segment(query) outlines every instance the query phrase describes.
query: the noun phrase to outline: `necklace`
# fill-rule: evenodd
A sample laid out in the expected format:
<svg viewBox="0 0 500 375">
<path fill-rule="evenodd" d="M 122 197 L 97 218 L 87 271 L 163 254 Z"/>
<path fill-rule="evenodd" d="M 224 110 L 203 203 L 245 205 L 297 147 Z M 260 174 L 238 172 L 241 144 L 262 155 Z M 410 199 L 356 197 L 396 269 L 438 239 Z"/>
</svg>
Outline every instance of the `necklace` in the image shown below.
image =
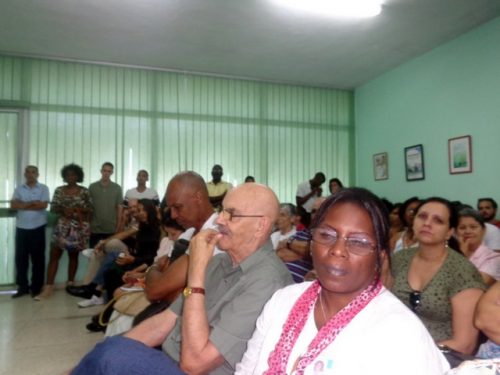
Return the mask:
<svg viewBox="0 0 500 375">
<path fill-rule="evenodd" d="M 324 323 L 325 325 L 328 321 L 325 311 L 322 299 L 322 294 L 320 289 L 319 296 L 320 305 L 322 312 L 325 323 Z"/>
<path fill-rule="evenodd" d="M 263 373 L 266 375 L 286 375 L 286 370 L 291 352 L 298 338 L 304 327 L 312 309 L 314 308 L 321 286 L 316 279 L 296 301 L 286 320 L 282 330 L 281 335 L 274 349 L 270 354 L 268 358 L 268 364 L 269 368 Z M 303 375 L 306 367 L 310 365 L 319 354 L 334 341 L 337 336 L 364 307 L 374 298 L 378 295 L 382 287 L 381 282 L 375 281 L 364 290 L 320 328 L 317 333 L 308 346 L 307 352 L 297 359 L 294 372 L 298 375 Z M 320 306 L 322 306 L 322 301 L 320 298 Z"/>
</svg>

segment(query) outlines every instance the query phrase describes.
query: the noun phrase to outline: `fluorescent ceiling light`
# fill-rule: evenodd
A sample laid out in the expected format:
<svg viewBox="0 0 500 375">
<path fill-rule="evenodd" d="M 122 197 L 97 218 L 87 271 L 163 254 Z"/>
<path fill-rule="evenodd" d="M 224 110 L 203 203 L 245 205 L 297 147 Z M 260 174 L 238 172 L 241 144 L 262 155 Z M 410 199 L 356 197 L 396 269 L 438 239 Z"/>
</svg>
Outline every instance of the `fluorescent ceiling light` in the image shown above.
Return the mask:
<svg viewBox="0 0 500 375">
<path fill-rule="evenodd" d="M 382 0 L 272 0 L 277 4 L 296 10 L 325 16 L 338 17 L 359 18 L 372 17 L 378 15 L 381 11 L 381 4 Z"/>
</svg>

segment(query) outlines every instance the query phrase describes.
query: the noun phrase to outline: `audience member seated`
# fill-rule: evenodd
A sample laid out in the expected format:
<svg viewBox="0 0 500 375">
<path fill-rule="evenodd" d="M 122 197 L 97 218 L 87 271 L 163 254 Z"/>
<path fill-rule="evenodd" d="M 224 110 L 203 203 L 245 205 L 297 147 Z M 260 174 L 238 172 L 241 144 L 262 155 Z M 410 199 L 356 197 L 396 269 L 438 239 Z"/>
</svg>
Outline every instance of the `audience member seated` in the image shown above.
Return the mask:
<svg viewBox="0 0 500 375">
<path fill-rule="evenodd" d="M 297 232 L 284 243 L 281 243 L 278 247 L 277 252 L 278 256 L 282 259 L 292 275 L 294 282 L 299 283 L 303 281 L 308 273 L 312 271 L 312 264 L 310 256 L 310 244 L 311 236 L 309 230 L 305 228 L 305 230 Z M 316 200 L 311 211 L 311 217 L 313 220 L 319 208 L 326 198 L 322 197 Z"/>
<path fill-rule="evenodd" d="M 482 344 L 477 354 L 478 357 L 483 358 L 500 358 L 500 281 L 497 281 L 494 285 L 490 287 L 486 293 L 480 299 L 475 312 L 475 317 L 474 321 L 477 328 L 481 330 L 488 338 L 489 340 Z"/>
<path fill-rule="evenodd" d="M 179 173 L 172 178 L 168 184 L 165 196 L 166 205 L 169 207 L 171 217 L 184 227 L 191 229 L 189 236 L 183 236 L 183 238 L 189 241 L 194 232 L 195 234 L 202 230 L 216 228 L 215 222 L 217 215 L 211 206 L 206 185 L 202 177 L 198 174 L 192 171 L 185 171 Z M 145 289 L 147 296 L 150 301 L 160 301 L 173 299 L 186 284 L 189 259 L 188 254 L 182 256 L 174 263 L 167 268 L 154 265 L 150 268 L 146 276 L 146 285 Z M 218 254 L 220 251 L 216 246 L 214 255 Z"/>
<path fill-rule="evenodd" d="M 135 236 L 139 228 L 139 224 L 137 220 L 138 206 L 138 199 L 130 199 L 121 212 L 121 217 L 119 226 L 121 230 L 115 234 L 105 239 L 99 241 L 94 247 L 93 252 L 91 248 L 85 255 L 89 257 L 89 261 L 86 273 L 83 279 L 83 285 L 86 285 L 92 282 L 108 253 L 113 252 L 120 253 L 125 252 L 130 248 L 135 248 Z M 71 286 L 66 288 L 69 293 L 75 295 L 69 291 L 75 288 Z M 90 299 L 91 295 L 85 297 Z"/>
<path fill-rule="evenodd" d="M 274 232 L 271 236 L 271 240 L 274 248 L 276 250 L 279 248 L 286 247 L 286 242 L 290 237 L 294 236 L 296 232 L 295 225 L 296 209 L 294 205 L 289 203 L 285 203 L 280 205 L 280 211 L 276 225 L 278 230 Z"/>
<path fill-rule="evenodd" d="M 170 216 L 184 227 L 189 229 L 181 235 L 181 239 L 176 242 L 176 246 L 181 246 L 180 241 L 189 241 L 193 234 L 202 230 L 216 228 L 215 221 L 217 217 L 210 203 L 205 182 L 199 174 L 191 171 L 179 172 L 171 180 L 168 185 L 164 199 L 165 207 L 169 207 Z M 147 299 L 153 303 L 135 317 L 134 324 L 139 322 L 166 309 L 186 285 L 188 265 L 188 254 L 180 256 L 175 262 L 158 261 L 151 266 L 146 274 L 145 291 Z M 90 331 L 104 331 L 105 327 L 99 323 L 99 315 L 95 315 L 87 326 Z M 220 254 L 220 250 L 216 247 L 214 251 L 214 255 Z M 108 320 L 110 314 L 106 314 L 104 321 Z"/>
<path fill-rule="evenodd" d="M 63 252 L 67 251 L 69 257 L 68 272 L 68 285 L 73 285 L 78 266 L 78 261 L 79 253 L 87 247 L 90 235 L 90 215 L 93 209 L 92 203 L 88 189 L 79 185 L 84 179 L 84 173 L 82 168 L 75 164 L 70 164 L 63 167 L 61 171 L 61 177 L 66 184 L 57 188 L 52 199 L 50 211 L 58 215 L 59 218 L 53 232 L 50 256 L 47 275 L 47 282 L 39 296 L 35 296 L 35 300 L 42 300 L 50 297 L 54 287 L 54 283 L 58 268 L 58 264 Z"/>
<path fill-rule="evenodd" d="M 226 194 L 229 190 L 233 188 L 232 184 L 228 182 L 222 180 L 223 172 L 223 167 L 217 164 L 213 166 L 211 173 L 213 179 L 206 184 L 208 191 L 209 198 L 212 205 L 215 209 L 219 209 L 224 198 Z"/>
<path fill-rule="evenodd" d="M 336 193 L 342 189 L 344 187 L 340 179 L 336 178 L 331 178 L 329 181 L 329 190 L 331 195 L 335 194 Z"/>
<path fill-rule="evenodd" d="M 485 246 L 494 251 L 500 251 L 500 229 L 494 225 L 486 221 L 485 222 L 485 234 L 484 232 L 483 242 Z M 456 213 L 466 208 L 472 209 L 472 207 L 459 201 L 455 201 L 451 204 L 455 207 Z"/>
<path fill-rule="evenodd" d="M 496 280 L 500 280 L 500 253 L 494 252 L 483 244 L 483 239 L 485 232 L 485 223 L 483 217 L 477 211 L 467 208 L 459 211 L 459 218 L 458 225 L 456 229 L 456 235 L 459 245 L 459 249 L 476 267 L 479 271 L 485 283 L 489 286 L 493 284 Z"/>
<path fill-rule="evenodd" d="M 143 264 L 148 266 L 152 264 L 160 242 L 160 230 L 155 203 L 148 199 L 141 199 L 138 204 L 137 218 L 139 222 L 139 228 L 136 235 L 135 247 L 121 253 L 113 252 L 109 252 L 92 282 L 92 283 L 79 287 L 68 288 L 68 293 L 79 296 L 93 294 L 90 298 L 77 304 L 81 307 L 87 307 L 104 303 L 101 291 L 106 290 L 108 298 L 111 298 L 116 288 L 122 285 L 122 277 L 125 272 L 133 269 Z"/>
<path fill-rule="evenodd" d="M 388 245 L 389 228 L 384 208 L 379 199 L 367 190 L 356 188 L 347 188 L 327 198 L 312 221 L 312 258 L 319 280 L 294 285 L 277 291 L 266 305 L 257 322 L 256 328 L 241 362 L 237 365 L 235 374 L 317 374 L 319 368 L 327 373 L 390 375 L 442 375 L 449 367 L 422 323 L 401 302 L 381 285 L 380 272 L 383 259 L 390 256 Z"/>
<path fill-rule="evenodd" d="M 145 321 L 124 335 L 108 338 L 85 357 L 74 371 L 74 375 L 84 374 L 137 373 L 152 374 L 200 374 L 204 373 L 233 374 L 236 363 L 240 361 L 249 339 L 255 327 L 255 322 L 265 303 L 275 291 L 291 282 L 290 275 L 273 250 L 269 238 L 273 225 L 277 218 L 279 206 L 276 196 L 269 188 L 256 184 L 243 184 L 228 192 L 223 202 L 223 208 L 217 219 L 218 230 L 202 230 L 191 242 L 189 257 L 188 282 L 183 294 L 165 311 Z M 226 252 L 211 258 L 216 244 Z M 163 352 L 153 348 L 162 344 Z"/>
<path fill-rule="evenodd" d="M 460 253 L 448 247 L 447 243 L 457 223 L 457 215 L 447 200 L 435 197 L 423 201 L 417 208 L 412 230 L 420 246 L 393 254 L 392 267 L 394 278 L 392 290 L 401 301 L 413 310 L 423 322 L 436 342 L 466 354 L 472 354 L 476 348 L 478 337 L 478 330 L 472 325 L 474 309 L 485 288 L 482 278 L 474 266 Z"/>
<path fill-rule="evenodd" d="M 174 246 L 184 231 L 184 228 L 171 218 L 169 212 L 162 218 L 162 228 L 166 235 L 161 241 L 152 267 L 158 267 L 165 271 L 176 259 L 185 253 L 187 246 L 184 246 L 181 252 L 179 252 L 179 247 Z M 126 293 L 126 289 L 135 288 L 145 289 L 145 279 L 149 268 L 144 264 L 124 273 L 122 280 L 125 285 L 115 290 L 114 297 L 118 298 L 122 295 Z M 106 328 L 106 336 L 111 336 L 125 332 L 131 328 L 136 315 L 126 314 L 121 314 L 114 310 L 109 320 L 109 324 Z M 135 300 L 147 301 L 144 290 L 133 292 Z M 96 322 L 92 322 L 87 325 L 87 329 L 91 331 L 99 331 L 103 328 Z M 160 308 L 163 310 L 169 306 L 165 304 Z M 176 294 L 172 301 L 178 296 Z M 142 297 L 137 294 L 142 293 Z M 102 315 L 107 315 L 105 311 Z"/>
<path fill-rule="evenodd" d="M 390 241 L 395 244 L 392 251 L 397 252 L 403 249 L 405 249 L 419 245 L 414 235 L 413 228 L 413 222 L 415 214 L 415 210 L 421 201 L 416 197 L 412 197 L 405 201 L 400 208 L 399 213 L 400 220 L 402 221 L 405 228 L 394 238 Z"/>
<path fill-rule="evenodd" d="M 249 175 L 249 176 L 246 177 L 244 181 L 246 183 L 253 183 L 255 182 L 255 178 L 254 177 Z"/>
<path fill-rule="evenodd" d="M 140 199 L 150 199 L 158 206 L 160 202 L 159 200 L 159 196 L 156 190 L 147 187 L 146 184 L 149 179 L 149 173 L 145 170 L 140 170 L 137 175 L 136 179 L 137 183 L 137 187 L 127 190 L 124 199 L 125 207 L 130 199 L 142 200 Z"/>
<path fill-rule="evenodd" d="M 500 220 L 496 220 L 497 206 L 497 202 L 492 198 L 479 198 L 477 204 L 477 209 L 483 217 L 486 222 L 496 226 L 500 229 Z"/>
<path fill-rule="evenodd" d="M 405 226 L 399 215 L 400 210 L 403 203 L 395 203 L 389 211 L 390 235 L 390 246 L 391 252 L 394 250 L 396 243 L 401 236 L 400 233 L 404 231 Z"/>
<path fill-rule="evenodd" d="M 307 228 L 310 223 L 310 216 L 314 203 L 322 194 L 322 190 L 321 186 L 326 180 L 324 173 L 321 172 L 317 172 L 312 179 L 298 184 L 296 195 L 296 200 L 297 208 L 301 207 L 305 210 L 303 223 Z"/>
</svg>

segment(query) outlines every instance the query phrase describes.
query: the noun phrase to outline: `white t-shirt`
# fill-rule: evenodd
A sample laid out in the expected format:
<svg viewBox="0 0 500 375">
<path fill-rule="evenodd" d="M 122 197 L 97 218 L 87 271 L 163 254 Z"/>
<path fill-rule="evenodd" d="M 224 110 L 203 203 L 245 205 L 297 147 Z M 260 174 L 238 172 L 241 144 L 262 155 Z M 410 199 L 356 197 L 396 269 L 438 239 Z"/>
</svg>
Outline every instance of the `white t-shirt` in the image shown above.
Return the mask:
<svg viewBox="0 0 500 375">
<path fill-rule="evenodd" d="M 159 201 L 159 196 L 155 189 L 150 188 L 146 188 L 145 191 L 141 192 L 138 191 L 136 187 L 131 189 L 127 190 L 125 196 L 125 200 L 127 201 L 130 199 L 138 199 L 136 200 L 145 199 L 151 199 L 149 200 Z"/>
<path fill-rule="evenodd" d="M 500 229 L 498 228 L 494 225 L 489 223 L 485 223 L 486 228 L 486 232 L 483 238 L 483 242 L 487 248 L 494 250 L 500 250 Z"/>
<path fill-rule="evenodd" d="M 340 375 L 442 375 L 450 366 L 436 346 L 433 340 L 419 319 L 390 292 L 383 287 L 381 292 L 341 331 L 337 337 L 305 370 L 305 374 Z M 235 375 L 261 374 L 268 369 L 267 361 L 270 353 L 274 348 L 281 334 L 283 325 L 291 309 L 300 295 L 310 286 L 309 281 L 279 289 L 267 303 L 256 324 L 256 328 L 241 362 L 237 364 Z M 291 353 L 287 367 L 287 374 L 290 374 L 294 364 L 298 357 L 305 352 L 309 344 L 318 332 L 314 320 L 314 315 L 312 311 Z M 322 365 L 317 363 L 322 360 Z M 323 367 L 320 372 L 318 367 Z"/>
<path fill-rule="evenodd" d="M 296 196 L 299 197 L 304 197 L 309 194 L 312 191 L 309 180 L 304 182 L 300 183 L 297 188 L 297 191 Z M 314 203 L 319 197 L 315 195 L 315 196 L 310 197 L 306 202 L 302 204 L 302 207 L 309 213 L 310 213 L 314 205 Z"/>
<path fill-rule="evenodd" d="M 296 231 L 295 227 L 292 230 L 284 234 L 282 234 L 279 230 L 272 233 L 271 235 L 271 239 L 274 251 L 275 250 L 276 250 L 278 245 L 280 241 L 286 240 L 295 235 Z"/>
</svg>

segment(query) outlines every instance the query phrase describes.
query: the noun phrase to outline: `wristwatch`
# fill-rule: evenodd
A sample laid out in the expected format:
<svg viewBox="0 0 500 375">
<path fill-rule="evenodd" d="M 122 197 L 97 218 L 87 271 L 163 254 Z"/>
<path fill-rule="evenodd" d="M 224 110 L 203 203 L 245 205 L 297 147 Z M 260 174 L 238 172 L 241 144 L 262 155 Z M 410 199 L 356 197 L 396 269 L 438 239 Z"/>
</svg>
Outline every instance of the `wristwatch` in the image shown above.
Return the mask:
<svg viewBox="0 0 500 375">
<path fill-rule="evenodd" d="M 191 294 L 195 293 L 199 293 L 205 295 L 205 290 L 204 288 L 196 287 L 192 287 L 186 286 L 183 290 L 183 292 L 182 293 L 185 298 L 189 297 Z"/>
</svg>

